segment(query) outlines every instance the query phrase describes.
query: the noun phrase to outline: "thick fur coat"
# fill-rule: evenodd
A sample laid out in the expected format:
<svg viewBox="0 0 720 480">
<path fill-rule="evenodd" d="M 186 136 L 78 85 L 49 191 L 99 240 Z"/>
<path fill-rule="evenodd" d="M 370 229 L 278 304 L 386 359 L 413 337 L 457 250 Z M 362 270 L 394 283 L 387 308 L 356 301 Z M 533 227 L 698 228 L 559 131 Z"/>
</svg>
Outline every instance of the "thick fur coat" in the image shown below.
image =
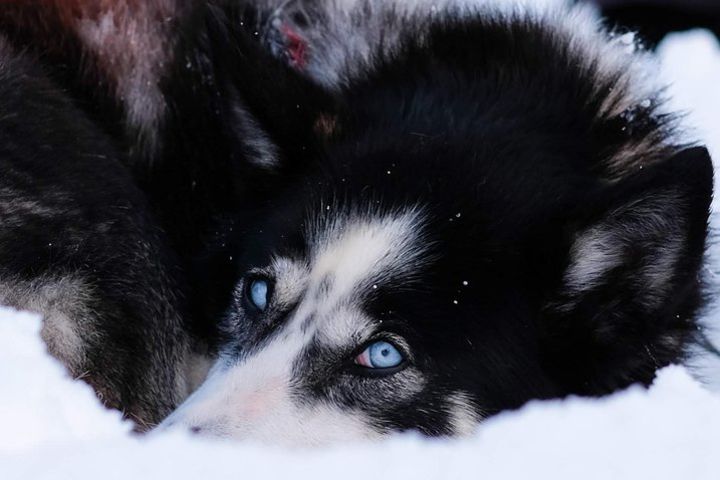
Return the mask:
<svg viewBox="0 0 720 480">
<path fill-rule="evenodd" d="M 450 3 L 382 4 L 362 0 L 323 3 L 159 2 L 55 3 L 56 15 L 40 21 L 20 2 L 0 16 L 9 43 L 30 50 L 90 124 L 65 123 L 108 139 L 107 152 L 117 151 L 119 178 L 128 178 L 124 195 L 104 186 L 92 207 L 101 209 L 140 190 L 136 211 L 144 243 L 157 242 L 156 253 L 138 260 L 119 249 L 130 237 L 101 250 L 100 258 L 116 255 L 130 264 L 122 280 L 161 267 L 171 293 L 142 303 L 175 308 L 111 334 L 91 349 L 90 371 L 109 375 L 99 390 L 123 391 L 127 378 L 106 369 L 110 349 L 166 352 L 138 363 L 119 357 L 127 377 L 146 381 L 148 368 L 173 374 L 191 387 L 196 354 L 217 358 L 207 380 L 166 423 L 213 435 L 307 444 L 417 430 L 430 435 L 466 433 L 487 416 L 537 398 L 605 394 L 635 382 L 649 383 L 658 367 L 681 360 L 696 331 L 695 317 L 702 298 L 701 268 L 712 187 L 712 165 L 706 149 L 692 145 L 663 106 L 662 89 L 650 82 L 644 55 L 606 32 L 583 9 L 543 11 Z M 176 388 L 160 388 L 150 422 L 154 422 L 183 396 Z M 118 324 L 105 312 L 88 332 Z M 396 359 L 397 364 L 378 368 L 373 351 Z M 103 221 L 92 218 L 82 231 L 94 232 Z M 96 163 L 83 168 L 84 178 L 95 178 Z M 52 179 L 55 189 L 69 181 L 59 172 Z M 69 227 L 76 217 L 59 216 Z"/>
</svg>

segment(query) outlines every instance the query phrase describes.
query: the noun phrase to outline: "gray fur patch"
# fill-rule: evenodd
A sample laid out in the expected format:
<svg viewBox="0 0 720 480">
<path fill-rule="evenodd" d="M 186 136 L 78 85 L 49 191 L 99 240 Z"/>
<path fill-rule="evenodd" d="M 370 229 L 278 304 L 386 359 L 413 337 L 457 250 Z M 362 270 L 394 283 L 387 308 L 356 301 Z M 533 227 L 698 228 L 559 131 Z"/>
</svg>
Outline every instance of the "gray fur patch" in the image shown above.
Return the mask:
<svg viewBox="0 0 720 480">
<path fill-rule="evenodd" d="M 580 233 L 576 239 L 571 251 L 571 262 L 564 279 L 566 291 L 571 297 L 575 297 L 602 284 L 608 273 L 629 261 L 629 249 L 641 246 L 640 250 L 645 256 L 635 275 L 637 275 L 636 283 L 642 295 L 641 299 L 648 308 L 652 308 L 664 297 L 671 285 L 668 279 L 673 278 L 673 273 L 685 243 L 683 216 L 679 214 L 682 199 L 672 192 L 666 192 L 635 201 L 613 211 L 600 223 Z M 572 302 L 563 308 L 572 308 Z"/>
<path fill-rule="evenodd" d="M 140 147 L 151 152 L 158 147 L 157 132 L 165 115 L 166 103 L 160 88 L 160 82 L 173 59 L 172 54 L 175 44 L 175 37 L 173 30 L 179 16 L 181 3 L 174 0 L 163 0 L 141 1 L 121 0 L 103 4 L 104 9 L 98 14 L 90 7 L 82 8 L 76 20 L 75 29 L 78 36 L 97 62 L 97 67 L 113 80 L 116 94 L 124 107 L 127 127 L 137 134 Z"/>
<path fill-rule="evenodd" d="M 23 281 L 8 279 L 0 281 L 0 304 L 37 313 L 43 316 L 41 336 L 46 343 L 51 354 L 63 362 L 74 376 L 82 375 L 86 361 L 85 352 L 85 335 L 92 335 L 94 322 L 94 313 L 91 308 L 93 293 L 92 288 L 78 277 L 69 275 L 61 277 L 41 277 L 31 281 Z"/>
<path fill-rule="evenodd" d="M 233 99 L 233 111 L 235 118 L 235 122 L 234 127 L 237 133 L 237 137 L 241 140 L 248 151 L 247 156 L 248 160 L 253 164 L 261 168 L 270 169 L 274 168 L 278 165 L 280 153 L 276 145 L 247 108 L 241 103 L 239 99 Z"/>
</svg>

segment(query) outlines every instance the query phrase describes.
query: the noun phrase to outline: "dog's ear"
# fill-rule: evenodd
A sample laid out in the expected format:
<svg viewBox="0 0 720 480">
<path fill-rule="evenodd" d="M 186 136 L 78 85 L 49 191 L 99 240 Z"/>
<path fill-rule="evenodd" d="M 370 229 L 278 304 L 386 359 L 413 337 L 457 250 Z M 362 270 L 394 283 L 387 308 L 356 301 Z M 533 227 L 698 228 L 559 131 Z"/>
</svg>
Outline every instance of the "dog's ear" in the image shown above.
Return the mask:
<svg viewBox="0 0 720 480">
<path fill-rule="evenodd" d="M 623 386 L 632 378 L 651 380 L 655 369 L 677 355 L 682 342 L 692 329 L 692 315 L 699 302 L 700 289 L 699 268 L 704 252 L 713 175 L 711 159 L 706 149 L 698 147 L 681 151 L 667 160 L 644 166 L 628 177 L 604 188 L 586 205 L 569 235 L 569 255 L 560 288 L 549 303 L 544 321 L 545 360 L 557 371 L 558 381 L 571 391 L 578 393 L 599 394 Z"/>
</svg>

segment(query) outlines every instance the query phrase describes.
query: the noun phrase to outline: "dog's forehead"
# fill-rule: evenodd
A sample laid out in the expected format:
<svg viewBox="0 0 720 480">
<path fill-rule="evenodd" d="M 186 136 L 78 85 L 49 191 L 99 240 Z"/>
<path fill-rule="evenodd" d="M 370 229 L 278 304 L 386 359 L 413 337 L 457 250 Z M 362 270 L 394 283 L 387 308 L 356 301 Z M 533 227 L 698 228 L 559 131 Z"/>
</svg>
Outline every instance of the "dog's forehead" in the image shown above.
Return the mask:
<svg viewBox="0 0 720 480">
<path fill-rule="evenodd" d="M 282 305 L 296 305 L 293 317 L 295 325 L 289 329 L 307 339 L 314 337 L 324 343 L 338 346 L 365 336 L 372 328 L 374 321 L 369 314 L 366 303 L 385 288 L 389 289 L 417 275 L 417 269 L 426 257 L 427 247 L 422 230 L 423 218 L 421 209 L 413 208 L 389 213 L 335 213 L 314 219 L 306 234 L 307 243 L 307 257 L 278 257 L 273 260 L 271 268 L 276 278 L 275 301 Z"/>
<path fill-rule="evenodd" d="M 357 290 L 372 288 L 383 282 L 412 275 L 420 257 L 425 253 L 426 249 L 422 242 L 423 232 L 422 210 L 412 207 L 404 210 L 387 213 L 341 213 L 333 215 L 331 210 L 312 223 L 307 235 L 309 242 L 309 253 L 310 283 L 317 288 L 329 294 L 345 295 Z"/>
</svg>

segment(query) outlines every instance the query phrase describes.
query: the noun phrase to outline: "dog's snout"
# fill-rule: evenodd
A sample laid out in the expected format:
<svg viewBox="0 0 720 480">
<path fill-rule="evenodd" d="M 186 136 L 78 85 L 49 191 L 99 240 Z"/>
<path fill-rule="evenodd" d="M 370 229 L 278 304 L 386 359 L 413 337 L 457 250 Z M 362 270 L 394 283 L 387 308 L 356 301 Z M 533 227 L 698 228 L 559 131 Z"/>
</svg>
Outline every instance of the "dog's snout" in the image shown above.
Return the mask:
<svg viewBox="0 0 720 480">
<path fill-rule="evenodd" d="M 156 430 L 164 431 L 169 430 L 184 430 L 194 435 L 201 435 L 207 433 L 207 428 L 201 425 L 195 424 L 191 424 L 189 425 L 181 419 L 176 419 L 174 418 L 170 420 L 166 420 L 156 427 Z"/>
</svg>

